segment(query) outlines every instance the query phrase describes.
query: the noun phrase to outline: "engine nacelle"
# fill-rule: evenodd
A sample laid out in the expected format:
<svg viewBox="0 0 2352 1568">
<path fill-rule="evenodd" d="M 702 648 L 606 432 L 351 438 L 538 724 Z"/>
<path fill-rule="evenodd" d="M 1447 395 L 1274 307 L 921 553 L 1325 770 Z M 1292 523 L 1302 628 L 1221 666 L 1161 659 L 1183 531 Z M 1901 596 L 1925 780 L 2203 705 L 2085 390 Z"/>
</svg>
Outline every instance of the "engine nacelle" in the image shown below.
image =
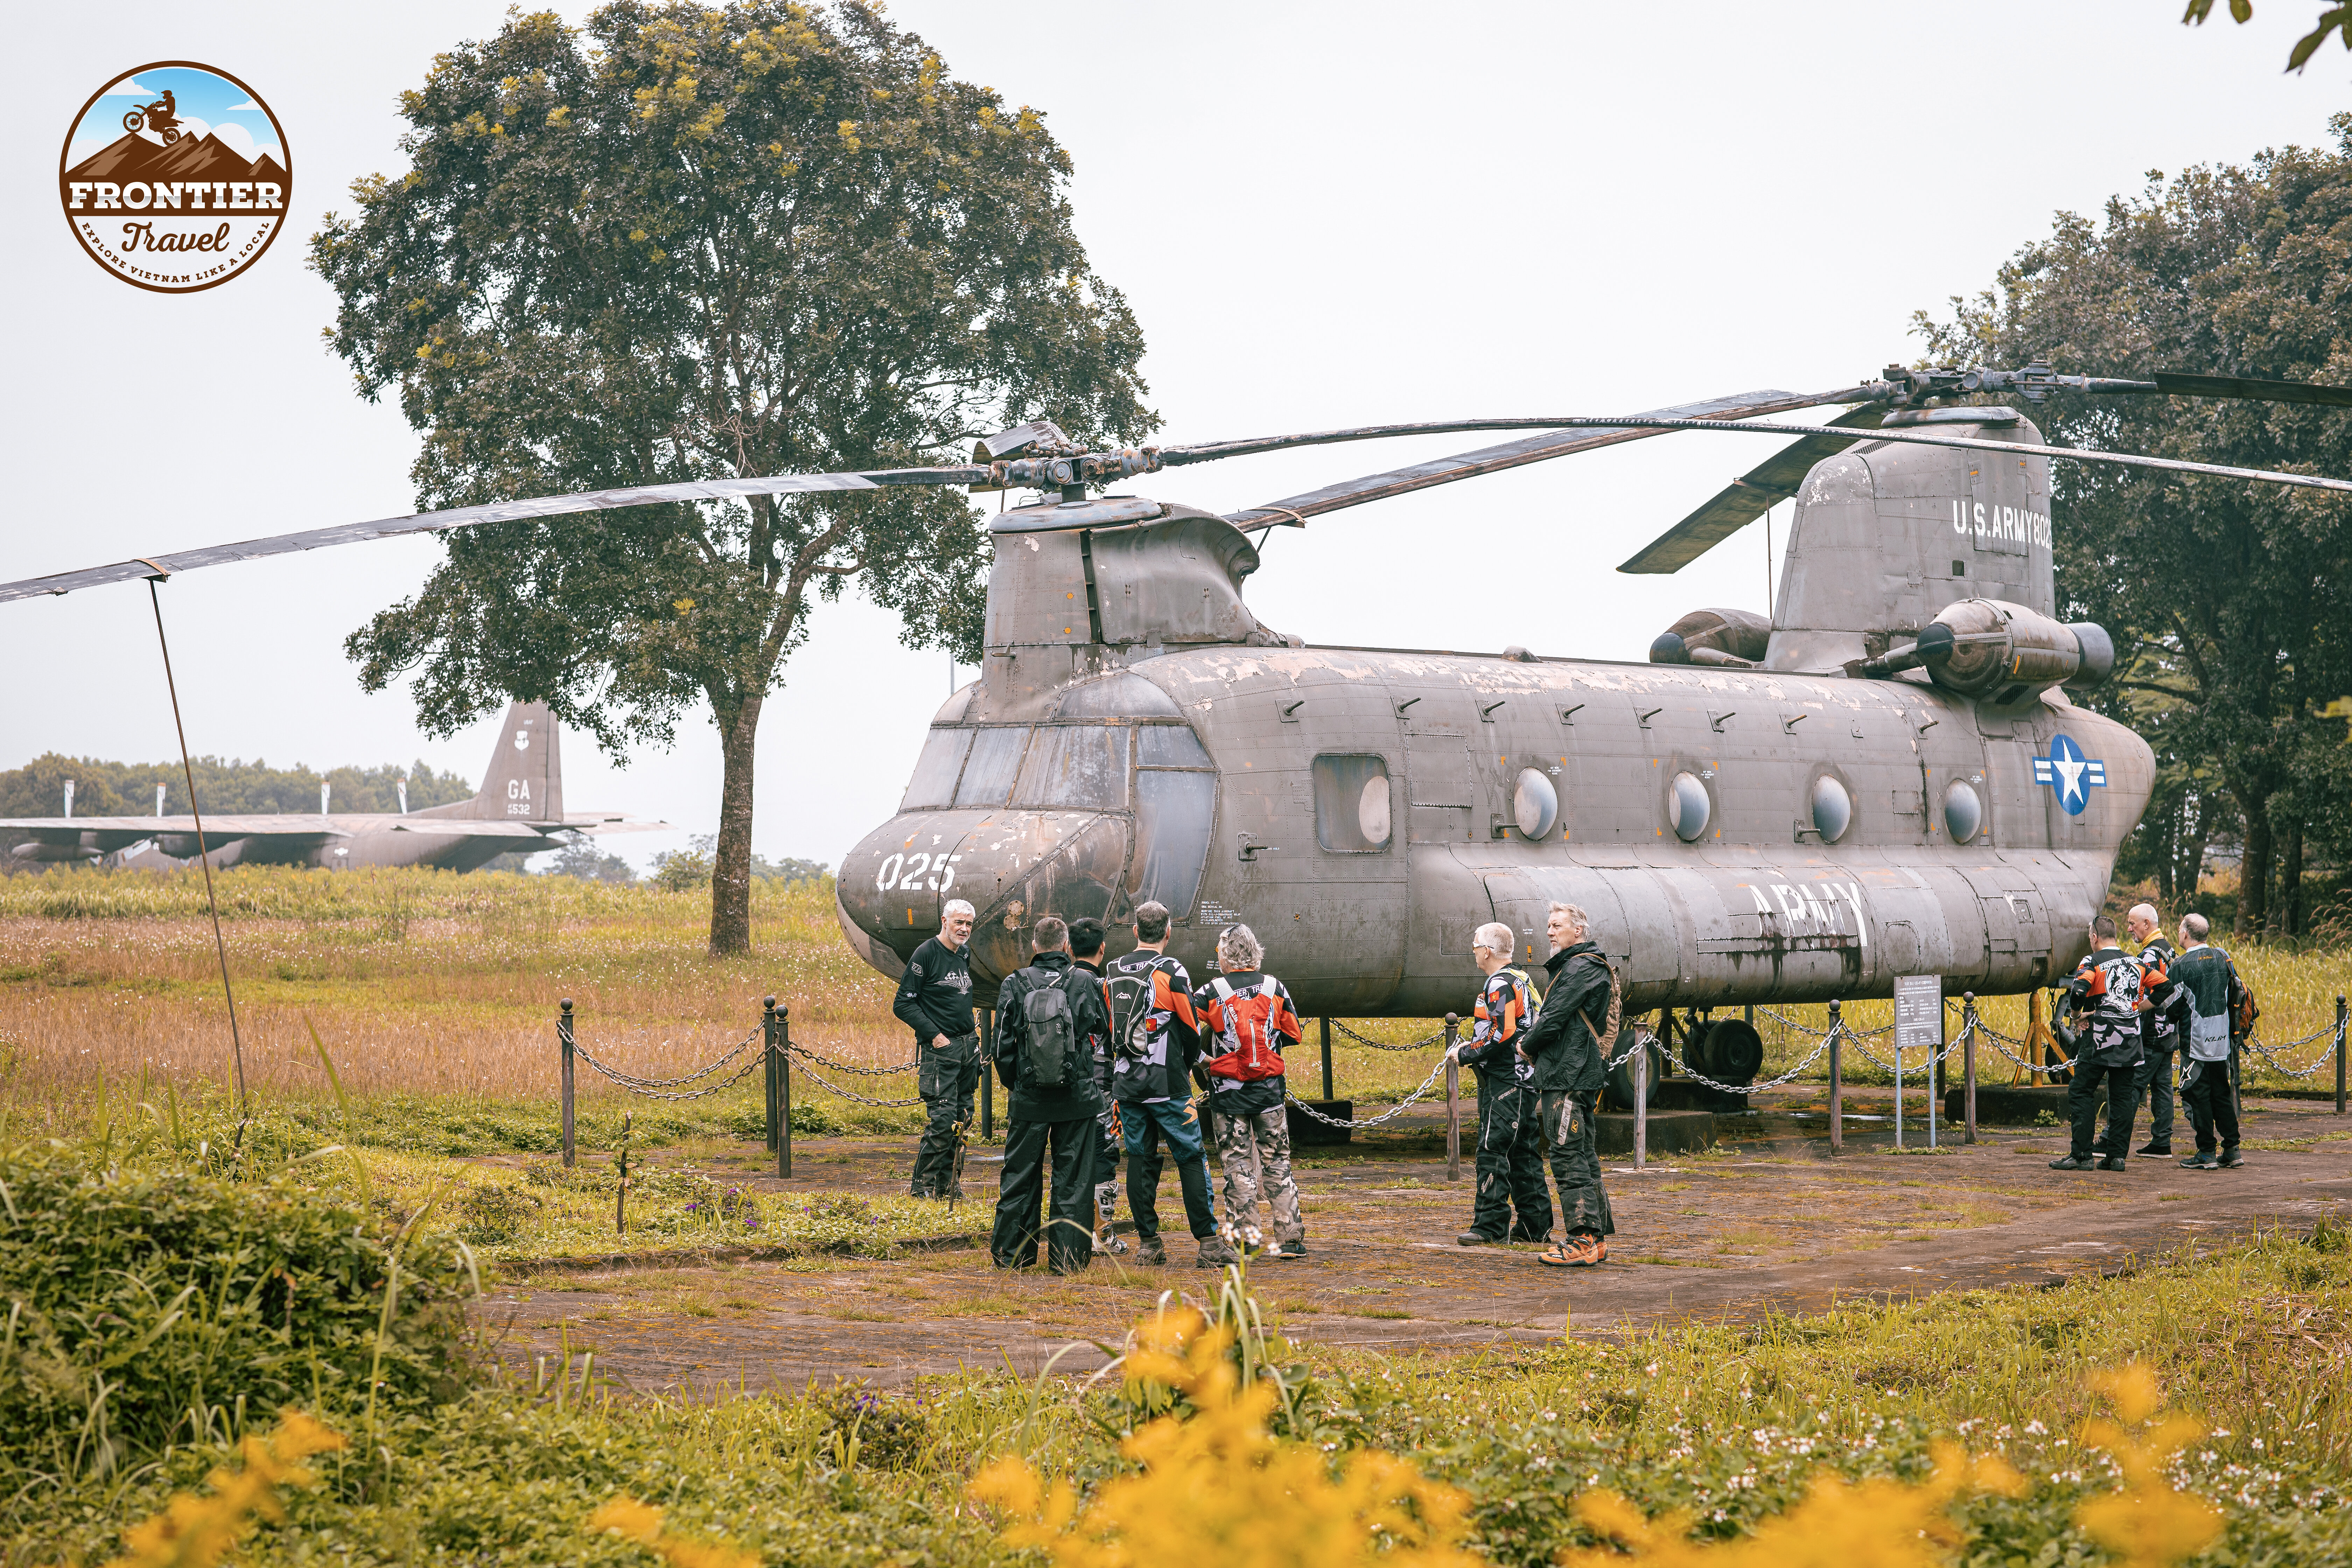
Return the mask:
<svg viewBox="0 0 2352 1568">
<path fill-rule="evenodd" d="M 1771 626 L 1768 618 L 1744 610 L 1712 607 L 1686 614 L 1653 642 L 1648 654 L 1652 663 L 1722 665 L 1746 668 L 1762 661 L 1769 647 Z"/>
<path fill-rule="evenodd" d="M 55 843 L 37 840 L 15 846 L 10 852 L 12 858 L 37 862 L 58 862 L 95 860 L 101 852 L 94 847 L 79 843 Z"/>
<path fill-rule="evenodd" d="M 1948 605 L 1920 634 L 1911 647 L 1892 652 L 1865 671 L 1874 674 L 1924 667 L 1937 686 L 1958 694 L 2006 706 L 2054 685 L 2089 690 L 2111 674 L 2115 659 L 2113 641 L 2104 628 L 2091 623 L 2063 624 L 2022 605 L 2000 600 L 1972 598 Z"/>
</svg>

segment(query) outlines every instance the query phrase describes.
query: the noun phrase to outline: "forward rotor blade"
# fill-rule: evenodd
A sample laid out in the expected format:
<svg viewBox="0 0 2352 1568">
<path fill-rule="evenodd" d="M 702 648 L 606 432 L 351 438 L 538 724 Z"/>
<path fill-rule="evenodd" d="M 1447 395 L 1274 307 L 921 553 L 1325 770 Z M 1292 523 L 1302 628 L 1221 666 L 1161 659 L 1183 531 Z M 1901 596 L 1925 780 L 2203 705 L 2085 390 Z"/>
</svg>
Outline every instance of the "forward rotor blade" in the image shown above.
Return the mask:
<svg viewBox="0 0 2352 1568">
<path fill-rule="evenodd" d="M 1927 445 L 2171 472 L 2178 472 L 2352 493 L 2352 480 L 2324 476 L 2297 474 L 2148 457 L 1960 437 L 1879 429 L 1864 435 L 1837 438 L 1841 447 L 1863 442 Z M 1688 430 L 1720 430 L 1818 437 L 1822 427 L 1758 422 L 1734 425 L 1705 420 L 1660 420 L 1633 417 L 1554 422 L 1565 427 L 1580 425 Z M 1651 552 L 1647 551 L 1620 569 L 1621 573 L 1659 569 L 1638 564 Z M 1653 551 L 1673 534 L 1653 543 Z"/>
<path fill-rule="evenodd" d="M 1612 421 L 1547 418 L 1502 419 L 1423 426 L 1388 426 L 1302 437 L 1264 438 L 1188 449 L 1214 457 L 1302 445 L 1450 430 L 1538 428 L 1545 435 L 1345 481 L 1224 517 L 1243 529 L 1288 523 L 1375 500 L 1650 436 L 1690 423 L 1706 426 L 1870 397 L 1868 388 L 1850 388 L 1811 395 L 1769 389 L 1654 411 L 1633 419 Z"/>
<path fill-rule="evenodd" d="M 0 603 L 177 573 L 196 568 L 370 540 L 437 531 L 476 524 L 686 500 L 738 499 L 751 495 L 863 490 L 898 485 L 961 485 L 987 480 L 990 472 L 984 466 L 864 471 L 673 483 L 503 501 L 308 531 L 145 558 L 0 584 Z"/>
<path fill-rule="evenodd" d="M 2153 381 L 2157 391 L 2168 395 L 2309 404 L 2352 408 L 2352 388 L 2305 383 L 2247 378 L 2198 375 L 2159 371 Z"/>
<path fill-rule="evenodd" d="M 1667 574 L 1675 573 L 1787 498 L 1795 494 L 1813 465 L 1849 447 L 1864 437 L 1820 435 L 1794 442 L 1731 483 L 1712 499 L 1672 527 L 1617 570 L 1631 574 Z M 1874 430 L 1889 411 L 1875 404 L 1856 409 L 1829 422 L 1834 427 Z"/>
</svg>

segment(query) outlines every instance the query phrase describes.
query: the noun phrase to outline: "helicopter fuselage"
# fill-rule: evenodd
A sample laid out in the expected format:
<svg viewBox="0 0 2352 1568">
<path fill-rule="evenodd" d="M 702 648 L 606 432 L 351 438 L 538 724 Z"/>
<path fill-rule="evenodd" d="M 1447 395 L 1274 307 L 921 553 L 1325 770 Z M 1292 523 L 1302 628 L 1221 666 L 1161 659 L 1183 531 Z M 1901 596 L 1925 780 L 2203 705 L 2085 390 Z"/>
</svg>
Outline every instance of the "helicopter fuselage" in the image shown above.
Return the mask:
<svg viewBox="0 0 2352 1568">
<path fill-rule="evenodd" d="M 1541 959 L 1549 904 L 1574 903 L 1622 971 L 1629 1009 L 1886 995 L 1898 973 L 1939 973 L 1951 989 L 2014 993 L 2060 977 L 2084 951 L 2122 838 L 2138 820 L 2152 779 L 2152 753 L 2132 731 L 2050 692 L 2004 709 L 1972 703 L 1926 683 L 1734 669 L 1336 647 L 1209 647 L 1150 656 L 1060 688 L 1024 715 L 983 718 L 978 681 L 939 715 L 902 811 L 849 854 L 838 878 L 844 928 L 875 967 L 892 973 L 959 895 L 979 910 L 972 969 L 983 994 L 1027 957 L 1028 928 L 1040 913 L 1106 920 L 1118 949 L 1131 944 L 1134 905 L 1154 898 L 1176 912 L 1171 950 L 1202 975 L 1225 924 L 1251 924 L 1305 1012 L 1419 1016 L 1465 1008 L 1477 979 L 1470 937 L 1491 920 L 1518 933 L 1522 963 Z"/>
</svg>

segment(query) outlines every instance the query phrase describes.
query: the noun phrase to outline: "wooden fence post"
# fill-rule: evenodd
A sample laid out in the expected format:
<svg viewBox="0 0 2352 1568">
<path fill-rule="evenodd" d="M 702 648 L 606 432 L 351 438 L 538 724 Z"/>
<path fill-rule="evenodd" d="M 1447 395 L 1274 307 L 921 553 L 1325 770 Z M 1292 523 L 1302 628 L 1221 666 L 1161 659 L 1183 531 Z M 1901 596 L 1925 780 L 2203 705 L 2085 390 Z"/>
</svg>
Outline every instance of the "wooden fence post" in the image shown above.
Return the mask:
<svg viewBox="0 0 2352 1568">
<path fill-rule="evenodd" d="M 575 1053 L 572 999 L 562 999 L 559 1024 L 559 1038 L 561 1049 L 561 1131 L 563 1165 L 568 1169 L 575 1164 Z"/>
<path fill-rule="evenodd" d="M 1446 1131 L 1447 1175 L 1449 1181 L 1458 1181 L 1460 1176 L 1460 1126 L 1459 1065 L 1452 1054 L 1456 1042 L 1458 1016 L 1449 1012 L 1444 1018 L 1444 1042 L 1447 1056 L 1444 1067 L 1444 1077 L 1447 1121 Z"/>
<path fill-rule="evenodd" d="M 1842 1002 L 1833 998 L 1830 1003 L 1831 1030 L 1828 1047 L 1830 1081 L 1829 1091 L 1830 1151 L 1832 1155 L 1842 1154 L 1843 1116 L 1842 1076 Z"/>
</svg>

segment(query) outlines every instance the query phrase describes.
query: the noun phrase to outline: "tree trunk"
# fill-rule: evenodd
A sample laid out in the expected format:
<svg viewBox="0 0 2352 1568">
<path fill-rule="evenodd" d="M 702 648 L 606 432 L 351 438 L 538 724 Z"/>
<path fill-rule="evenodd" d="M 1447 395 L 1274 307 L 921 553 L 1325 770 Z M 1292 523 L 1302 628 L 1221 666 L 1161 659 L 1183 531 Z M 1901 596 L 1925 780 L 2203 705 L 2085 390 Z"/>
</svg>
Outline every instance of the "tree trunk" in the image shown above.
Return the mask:
<svg viewBox="0 0 2352 1568">
<path fill-rule="evenodd" d="M 750 886 L 756 729 L 762 702 L 756 695 L 743 700 L 732 712 L 719 715 L 723 763 L 722 802 L 714 857 L 709 946 L 713 957 L 746 952 L 751 949 Z"/>
<path fill-rule="evenodd" d="M 2289 936 L 2301 936 L 2304 924 L 2299 908 L 2303 863 L 2303 825 L 2300 810 L 2293 810 L 2283 830 L 2276 912 L 2273 925 Z"/>
<path fill-rule="evenodd" d="M 2184 814 L 2185 837 L 2179 847 L 2179 858 L 2174 868 L 2174 881 L 2177 893 L 2172 908 L 2176 915 L 2196 897 L 2201 879 L 2202 860 L 2218 816 L 2211 796 L 2200 793 L 2192 808 Z"/>
<path fill-rule="evenodd" d="M 2233 931 L 2238 937 L 2259 939 L 2264 933 L 2268 910 L 2268 880 L 2273 851 L 2273 835 L 2268 815 L 2268 801 L 2241 797 L 2245 819 L 2239 903 Z"/>
</svg>

